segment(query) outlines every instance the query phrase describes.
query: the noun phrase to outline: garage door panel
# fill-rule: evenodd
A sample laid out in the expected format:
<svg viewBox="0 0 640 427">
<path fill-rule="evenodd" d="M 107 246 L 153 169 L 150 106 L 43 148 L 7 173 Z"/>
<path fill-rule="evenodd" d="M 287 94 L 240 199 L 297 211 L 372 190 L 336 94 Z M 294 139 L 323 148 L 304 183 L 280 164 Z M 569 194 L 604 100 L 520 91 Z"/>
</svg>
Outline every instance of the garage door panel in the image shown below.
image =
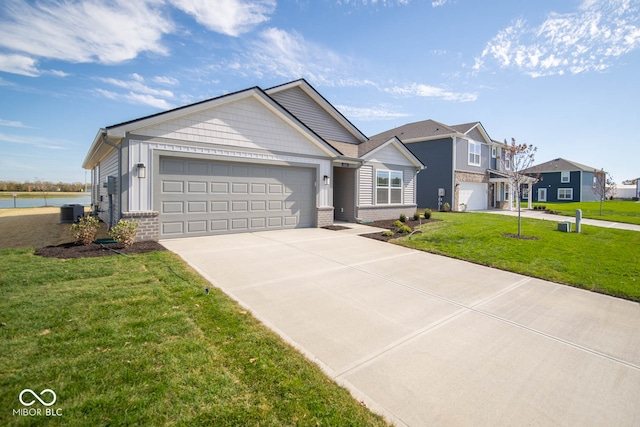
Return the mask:
<svg viewBox="0 0 640 427">
<path fill-rule="evenodd" d="M 162 207 L 160 212 L 164 214 L 169 214 L 184 213 L 183 204 L 182 202 L 177 202 L 167 201 L 162 203 Z"/>
<path fill-rule="evenodd" d="M 210 187 L 211 189 L 211 193 L 214 194 L 228 194 L 229 192 L 229 183 L 227 182 L 212 182 Z"/>
<path fill-rule="evenodd" d="M 162 222 L 161 227 L 161 233 L 168 236 L 177 235 L 182 235 L 184 231 L 183 226 L 183 221 L 171 222 L 165 221 L 167 222 Z"/>
<path fill-rule="evenodd" d="M 159 205 L 161 238 L 180 237 L 195 235 L 217 234 L 250 231 L 313 226 L 315 218 L 315 190 L 313 184 L 315 174 L 313 169 L 279 166 L 249 165 L 251 164 L 231 165 L 220 162 L 186 160 L 161 157 L 160 176 L 160 189 L 154 196 L 154 205 Z M 181 170 L 183 173 L 167 173 Z"/>
<path fill-rule="evenodd" d="M 210 227 L 210 231 L 213 232 L 222 232 L 227 231 L 229 230 L 228 221 L 229 220 L 223 219 L 219 220 L 213 220 L 209 221 Z"/>
<path fill-rule="evenodd" d="M 459 190 L 459 203 L 465 203 L 467 206 L 467 210 L 485 210 L 488 206 L 488 195 L 487 197 L 488 187 L 486 183 L 460 183 Z"/>
<path fill-rule="evenodd" d="M 190 201 L 188 202 L 187 203 L 187 213 L 206 213 L 207 211 L 207 202 L 205 201 Z"/>
<path fill-rule="evenodd" d="M 166 193 L 183 193 L 184 191 L 184 182 L 182 181 L 163 181 L 162 184 L 162 191 Z"/>
<path fill-rule="evenodd" d="M 187 186 L 189 194 L 190 193 L 207 193 L 207 187 L 208 187 L 206 182 L 196 182 L 190 181 Z"/>
</svg>

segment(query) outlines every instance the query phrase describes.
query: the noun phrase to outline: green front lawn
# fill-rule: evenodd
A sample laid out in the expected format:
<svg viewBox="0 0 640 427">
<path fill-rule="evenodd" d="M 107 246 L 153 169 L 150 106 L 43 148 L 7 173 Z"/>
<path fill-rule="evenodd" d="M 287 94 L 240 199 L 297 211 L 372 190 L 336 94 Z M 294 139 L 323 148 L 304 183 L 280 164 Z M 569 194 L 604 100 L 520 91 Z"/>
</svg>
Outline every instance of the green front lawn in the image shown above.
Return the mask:
<svg viewBox="0 0 640 427">
<path fill-rule="evenodd" d="M 556 282 L 567 284 L 633 300 L 640 301 L 640 251 L 640 232 L 610 229 L 583 225 L 581 234 L 557 232 L 557 222 L 522 218 L 523 235 L 534 236 L 539 240 L 527 240 L 504 237 L 505 233 L 517 233 L 517 218 L 493 214 L 473 213 L 435 213 L 432 217 L 443 221 L 423 224 L 423 233 L 399 240 L 400 244 L 413 248 L 466 260 L 476 263 Z"/>
<path fill-rule="evenodd" d="M 0 425 L 60 425 L 83 426 L 120 425 L 240 426 L 325 425 L 387 425 L 381 418 L 373 414 L 304 357 L 225 295 L 215 289 L 205 296 L 206 282 L 170 251 L 143 255 L 63 260 L 35 257 L 32 250 L 0 250 Z M 50 409 L 63 416 L 55 417 L 14 415 L 12 411 L 23 408 L 18 399 L 20 392 L 27 388 L 38 392 L 52 388 L 58 399 Z M 31 408 L 47 409 L 37 402 Z"/>
<path fill-rule="evenodd" d="M 577 202 L 555 203 L 537 202 L 533 205 L 543 205 L 548 209 L 564 215 L 575 217 L 575 211 L 580 208 L 583 213 L 583 217 L 587 218 L 610 221 L 634 224 L 640 224 L 640 202 L 613 200 L 608 200 L 603 202 L 602 209 L 602 215 L 600 215 L 600 202 Z"/>
</svg>

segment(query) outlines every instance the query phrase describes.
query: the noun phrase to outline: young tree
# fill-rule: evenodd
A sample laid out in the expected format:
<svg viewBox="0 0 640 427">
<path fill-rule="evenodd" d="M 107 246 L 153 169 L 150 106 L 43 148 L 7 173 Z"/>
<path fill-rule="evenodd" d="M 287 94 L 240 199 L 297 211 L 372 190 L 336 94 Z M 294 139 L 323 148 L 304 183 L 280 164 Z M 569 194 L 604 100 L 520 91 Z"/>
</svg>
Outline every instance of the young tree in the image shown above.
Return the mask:
<svg viewBox="0 0 640 427">
<path fill-rule="evenodd" d="M 509 168 L 504 168 L 509 177 L 512 193 L 516 198 L 518 217 L 518 236 L 521 237 L 521 205 L 523 186 L 537 180 L 530 176 L 523 174 L 523 171 L 532 167 L 534 162 L 537 147 L 526 144 L 518 144 L 514 137 L 509 144 L 505 138 L 504 144 L 505 154 L 505 161 L 509 161 Z"/>
<path fill-rule="evenodd" d="M 594 170 L 594 176 L 593 191 L 600 201 L 600 216 L 602 216 L 603 204 L 604 200 L 614 196 L 616 189 L 616 184 L 611 175 L 607 172 L 602 169 L 600 171 Z"/>
</svg>

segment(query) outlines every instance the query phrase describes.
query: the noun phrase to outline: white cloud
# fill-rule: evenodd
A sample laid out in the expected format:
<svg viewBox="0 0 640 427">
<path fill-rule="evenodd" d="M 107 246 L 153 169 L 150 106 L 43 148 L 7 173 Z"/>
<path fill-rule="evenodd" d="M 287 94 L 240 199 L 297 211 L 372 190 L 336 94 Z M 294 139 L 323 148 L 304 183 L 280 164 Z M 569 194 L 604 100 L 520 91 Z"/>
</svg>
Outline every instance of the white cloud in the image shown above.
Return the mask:
<svg viewBox="0 0 640 427">
<path fill-rule="evenodd" d="M 451 0 L 438 0 L 430 2 L 433 8 L 434 6 L 434 8 L 443 6 L 449 3 L 451 3 Z"/>
<path fill-rule="evenodd" d="M 409 114 L 394 112 L 383 106 L 378 107 L 380 108 L 362 107 L 354 107 L 343 105 L 335 105 L 336 108 L 347 117 L 351 119 L 368 120 L 383 120 L 401 118 L 410 116 Z"/>
<path fill-rule="evenodd" d="M 1 119 L 0 120 L 0 126 L 12 127 L 21 128 L 27 128 L 29 127 L 25 125 L 21 122 L 19 121 L 12 121 Z"/>
<path fill-rule="evenodd" d="M 300 34 L 296 32 L 289 32 L 276 28 L 268 28 L 260 33 L 258 38 L 249 45 L 243 57 L 224 63 L 219 63 L 216 68 L 239 74 L 252 75 L 258 78 L 278 76 L 288 79 L 307 78 L 312 84 L 328 86 L 344 86 L 367 85 L 366 81 L 352 79 L 349 71 L 352 67 L 350 60 L 323 46 L 308 41 Z"/>
<path fill-rule="evenodd" d="M 523 19 L 516 20 L 513 24 L 502 30 L 488 42 L 481 55 L 475 59 L 474 70 L 478 71 L 486 66 L 487 60 L 493 60 L 502 68 L 514 68 L 534 77 L 549 75 L 575 74 L 592 71 L 601 71 L 610 67 L 615 59 L 640 48 L 640 13 L 637 2 L 630 0 L 585 0 L 576 12 L 564 14 L 552 13 L 539 25 L 531 25 Z"/>
<path fill-rule="evenodd" d="M 156 89 L 146 84 L 144 77 L 136 73 L 133 73 L 130 80 L 126 80 L 111 78 L 100 78 L 99 80 L 110 85 L 127 90 L 127 92 L 116 92 L 104 89 L 96 89 L 96 92 L 109 99 L 136 104 L 148 105 L 163 110 L 173 108 L 173 105 L 166 99 L 174 99 L 174 93 L 165 89 Z"/>
<path fill-rule="evenodd" d="M 0 142 L 15 144 L 28 145 L 34 146 L 39 148 L 43 148 L 57 150 L 67 149 L 68 142 L 63 140 L 50 138 L 46 137 L 30 136 L 9 135 L 0 133 Z"/>
<path fill-rule="evenodd" d="M 392 6 L 397 4 L 400 5 L 405 5 L 409 4 L 412 0 L 343 0 L 338 2 L 338 4 L 343 4 L 347 5 L 352 4 L 357 5 L 361 3 L 362 5 L 367 6 L 371 5 L 372 6 L 382 5 L 383 6 Z"/>
<path fill-rule="evenodd" d="M 151 80 L 154 82 L 160 84 L 172 86 L 180 84 L 178 80 L 174 78 L 166 76 L 156 76 Z"/>
<path fill-rule="evenodd" d="M 167 50 L 161 43 L 162 36 L 173 31 L 174 25 L 170 20 L 164 17 L 159 8 L 163 4 L 158 0 L 142 0 L 138 1 L 114 0 L 108 2 L 93 0 L 56 2 L 49 0 L 32 3 L 19 0 L 5 0 L 0 8 L 0 47 L 19 53 L 24 57 L 57 59 L 72 62 L 97 62 L 107 64 L 114 64 L 134 58 L 142 52 L 152 52 L 158 54 L 167 54 Z M 26 64 L 23 68 L 27 73 L 38 74 Z"/>
<path fill-rule="evenodd" d="M 100 78 L 101 81 L 121 88 L 128 89 L 134 92 L 168 98 L 172 98 L 175 96 L 171 91 L 162 89 L 156 89 L 144 84 L 144 80 L 141 76 L 134 74 L 132 76 L 133 80 L 123 80 L 111 78 Z"/>
<path fill-rule="evenodd" d="M 446 101 L 463 102 L 469 102 L 476 101 L 478 97 L 478 93 L 455 92 L 433 86 L 416 83 L 412 83 L 404 86 L 396 86 L 384 89 L 385 92 L 401 96 L 414 96 L 423 97 L 440 98 Z"/>
<path fill-rule="evenodd" d="M 30 57 L 17 54 L 0 54 L 0 71 L 33 77 L 38 76 L 41 72 L 36 68 L 37 61 Z"/>
<path fill-rule="evenodd" d="M 253 29 L 256 26 L 269 20 L 269 16 L 276 10 L 276 0 L 217 0 L 214 5 L 208 0 L 169 0 L 174 6 L 191 15 L 201 24 L 213 31 L 231 36 L 238 36 Z"/>
</svg>

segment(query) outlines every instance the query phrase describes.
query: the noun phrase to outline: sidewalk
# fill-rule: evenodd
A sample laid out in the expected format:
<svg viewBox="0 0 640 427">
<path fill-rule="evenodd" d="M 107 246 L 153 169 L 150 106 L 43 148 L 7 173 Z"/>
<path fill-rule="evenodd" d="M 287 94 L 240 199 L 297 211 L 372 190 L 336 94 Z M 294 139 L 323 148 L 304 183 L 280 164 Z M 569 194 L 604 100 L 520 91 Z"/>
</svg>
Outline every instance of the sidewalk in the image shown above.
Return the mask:
<svg viewBox="0 0 640 427">
<path fill-rule="evenodd" d="M 571 217 L 567 216 L 551 214 L 541 210 L 535 210 L 521 209 L 521 216 L 523 217 L 560 222 L 570 222 L 575 224 L 576 220 L 575 216 Z M 591 219 L 583 218 L 581 222 L 583 225 L 587 225 L 607 228 L 611 228 L 634 231 L 640 232 L 640 225 Z M 492 210 L 477 211 L 484 213 L 498 214 L 510 216 L 517 216 L 518 214 L 517 210 L 512 211 L 492 209 Z"/>
</svg>

